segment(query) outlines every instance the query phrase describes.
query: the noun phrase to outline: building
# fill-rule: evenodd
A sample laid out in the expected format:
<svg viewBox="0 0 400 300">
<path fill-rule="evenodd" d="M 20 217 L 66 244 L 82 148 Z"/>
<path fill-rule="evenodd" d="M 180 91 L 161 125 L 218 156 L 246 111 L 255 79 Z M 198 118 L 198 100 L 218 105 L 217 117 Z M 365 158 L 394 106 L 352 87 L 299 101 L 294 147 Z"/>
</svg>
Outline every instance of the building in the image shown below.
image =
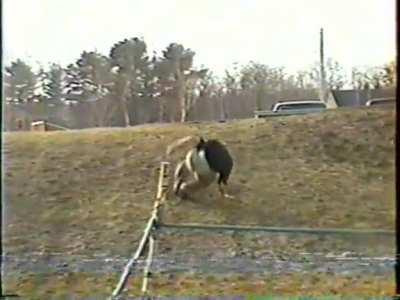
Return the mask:
<svg viewBox="0 0 400 300">
<path fill-rule="evenodd" d="M 327 108 L 350 107 L 354 107 L 365 106 L 366 102 L 371 99 L 377 98 L 396 97 L 396 88 L 386 88 L 382 89 L 360 90 L 331 90 L 328 95 L 327 102 Z"/>
</svg>

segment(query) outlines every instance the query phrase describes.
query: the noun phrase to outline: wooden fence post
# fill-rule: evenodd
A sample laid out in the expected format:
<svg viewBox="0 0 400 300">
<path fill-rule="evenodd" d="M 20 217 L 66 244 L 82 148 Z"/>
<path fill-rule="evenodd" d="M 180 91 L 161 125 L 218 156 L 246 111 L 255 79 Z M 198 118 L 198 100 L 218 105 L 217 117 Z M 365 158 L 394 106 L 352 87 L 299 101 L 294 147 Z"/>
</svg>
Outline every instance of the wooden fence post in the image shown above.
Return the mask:
<svg viewBox="0 0 400 300">
<path fill-rule="evenodd" d="M 151 216 L 144 230 L 144 233 L 137 249 L 133 257 L 129 261 L 125 267 L 122 275 L 115 289 L 112 294 L 111 299 L 115 299 L 121 292 L 125 286 L 127 282 L 128 278 L 131 273 L 133 267 L 136 263 L 139 258 L 142 254 L 150 239 L 148 261 L 145 271 L 145 276 L 142 290 L 147 291 L 147 283 L 149 275 L 149 269 L 151 264 L 153 252 L 154 245 L 153 232 L 151 232 L 157 228 L 157 223 L 159 223 L 160 211 L 167 198 L 168 185 L 169 173 L 169 162 L 161 162 L 160 174 L 157 189 L 158 187 L 156 198 Z"/>
</svg>

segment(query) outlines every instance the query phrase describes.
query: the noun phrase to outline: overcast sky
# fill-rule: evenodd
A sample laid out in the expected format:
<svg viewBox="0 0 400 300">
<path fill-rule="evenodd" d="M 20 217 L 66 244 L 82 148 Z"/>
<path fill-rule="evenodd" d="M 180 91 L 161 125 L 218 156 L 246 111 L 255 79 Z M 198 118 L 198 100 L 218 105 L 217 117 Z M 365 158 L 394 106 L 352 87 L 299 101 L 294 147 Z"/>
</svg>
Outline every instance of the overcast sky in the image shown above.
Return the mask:
<svg viewBox="0 0 400 300">
<path fill-rule="evenodd" d="M 90 51 L 96 49 L 107 56 L 112 45 L 123 39 L 137 36 L 144 38 L 150 51 L 160 51 L 172 42 L 180 43 L 196 52 L 195 61 L 196 65 L 204 65 L 220 74 L 234 62 L 245 63 L 252 60 L 274 66 L 284 66 L 291 72 L 308 66 L 319 59 L 319 28 L 324 26 L 325 36 L 326 56 L 334 58 L 348 69 L 353 66 L 382 64 L 395 58 L 395 0 L 133 0 L 3 0 L 3 54 L 6 63 L 17 58 L 27 59 L 31 63 L 38 61 L 42 63 L 55 62 L 65 65 L 75 61 L 83 50 Z"/>
</svg>

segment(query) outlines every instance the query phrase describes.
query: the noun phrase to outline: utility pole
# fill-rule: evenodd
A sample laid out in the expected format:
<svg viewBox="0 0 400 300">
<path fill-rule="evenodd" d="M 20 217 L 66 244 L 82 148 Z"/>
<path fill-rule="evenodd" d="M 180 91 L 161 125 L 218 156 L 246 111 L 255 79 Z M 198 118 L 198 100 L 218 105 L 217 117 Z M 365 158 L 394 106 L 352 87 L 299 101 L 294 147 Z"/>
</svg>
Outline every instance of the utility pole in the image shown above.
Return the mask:
<svg viewBox="0 0 400 300">
<path fill-rule="evenodd" d="M 327 97 L 326 90 L 326 78 L 324 62 L 324 47 L 323 32 L 323 28 L 321 28 L 320 31 L 320 100 L 326 103 L 326 95 Z"/>
</svg>

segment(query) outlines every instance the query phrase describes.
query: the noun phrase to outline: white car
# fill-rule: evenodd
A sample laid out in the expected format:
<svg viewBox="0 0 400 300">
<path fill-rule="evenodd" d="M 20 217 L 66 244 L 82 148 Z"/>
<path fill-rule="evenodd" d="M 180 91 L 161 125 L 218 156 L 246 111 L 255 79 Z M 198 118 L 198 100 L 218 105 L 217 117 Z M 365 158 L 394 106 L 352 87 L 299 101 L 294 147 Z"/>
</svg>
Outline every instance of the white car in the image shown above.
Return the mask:
<svg viewBox="0 0 400 300">
<path fill-rule="evenodd" d="M 317 100 L 309 100 L 305 101 L 286 101 L 275 103 L 272 108 L 272 111 L 275 112 L 289 111 L 294 112 L 292 111 L 307 112 L 318 112 L 326 110 L 327 107 L 325 103 L 321 101 Z"/>
<path fill-rule="evenodd" d="M 395 106 L 396 102 L 396 98 L 390 97 L 388 98 L 377 98 L 371 99 L 368 101 L 367 101 L 365 105 L 369 107 L 374 106 L 379 106 L 383 105 L 388 106 Z"/>
<path fill-rule="evenodd" d="M 304 114 L 321 112 L 326 110 L 328 108 L 324 102 L 317 100 L 303 100 L 301 101 L 283 101 L 275 103 L 271 108 L 271 111 L 255 111 L 255 117 L 258 118 L 272 116 L 280 116 L 289 115 Z"/>
</svg>

